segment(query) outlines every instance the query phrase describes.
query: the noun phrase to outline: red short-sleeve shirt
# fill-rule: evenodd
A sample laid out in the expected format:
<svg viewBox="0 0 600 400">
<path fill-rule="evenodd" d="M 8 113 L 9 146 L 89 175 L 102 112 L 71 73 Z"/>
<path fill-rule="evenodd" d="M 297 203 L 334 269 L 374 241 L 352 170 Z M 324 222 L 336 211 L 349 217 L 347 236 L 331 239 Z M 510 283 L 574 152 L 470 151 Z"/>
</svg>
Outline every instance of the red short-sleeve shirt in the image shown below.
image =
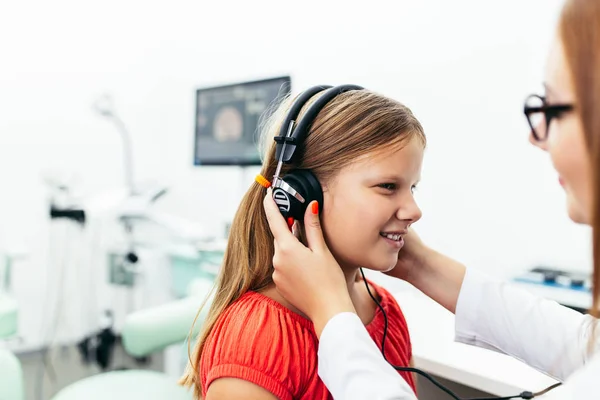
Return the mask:
<svg viewBox="0 0 600 400">
<path fill-rule="evenodd" d="M 204 396 L 209 385 L 216 379 L 227 377 L 243 379 L 266 389 L 282 400 L 303 399 L 332 399 L 327 389 L 317 374 L 317 361 L 318 341 L 311 321 L 293 312 L 274 300 L 259 293 L 251 291 L 246 293 L 226 309 L 218 319 L 206 341 L 199 365 L 199 372 Z M 410 339 L 405 319 L 397 303 L 390 293 L 369 281 L 381 298 L 381 303 L 388 317 L 388 329 L 386 341 L 386 357 L 392 364 L 400 366 L 408 366 L 412 355 Z M 370 335 L 380 349 L 384 326 L 384 320 L 382 312 L 377 308 L 374 318 L 366 327 Z M 414 390 L 415 384 L 411 373 L 399 372 Z"/>
</svg>

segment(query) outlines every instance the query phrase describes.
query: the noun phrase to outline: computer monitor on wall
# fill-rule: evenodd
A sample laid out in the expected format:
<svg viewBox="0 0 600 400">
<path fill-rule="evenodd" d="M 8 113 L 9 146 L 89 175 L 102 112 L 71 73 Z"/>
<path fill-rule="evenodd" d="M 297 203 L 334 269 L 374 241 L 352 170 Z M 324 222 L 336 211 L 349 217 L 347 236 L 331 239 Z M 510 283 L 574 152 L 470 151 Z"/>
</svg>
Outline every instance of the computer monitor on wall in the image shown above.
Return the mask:
<svg viewBox="0 0 600 400">
<path fill-rule="evenodd" d="M 272 110 L 274 105 L 280 102 L 283 97 L 291 94 L 291 78 L 287 76 L 197 89 L 196 96 L 194 155 L 194 165 L 232 165 L 243 166 L 262 165 L 258 147 L 259 131 L 259 123 L 267 111 Z"/>
</svg>

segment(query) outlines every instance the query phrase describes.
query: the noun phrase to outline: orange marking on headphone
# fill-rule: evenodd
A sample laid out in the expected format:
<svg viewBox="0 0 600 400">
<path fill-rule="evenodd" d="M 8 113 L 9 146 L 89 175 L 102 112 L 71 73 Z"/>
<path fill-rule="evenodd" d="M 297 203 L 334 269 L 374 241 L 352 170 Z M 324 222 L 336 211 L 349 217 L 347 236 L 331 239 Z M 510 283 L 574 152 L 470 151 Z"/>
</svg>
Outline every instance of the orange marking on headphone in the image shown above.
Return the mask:
<svg viewBox="0 0 600 400">
<path fill-rule="evenodd" d="M 265 188 L 269 188 L 271 185 L 271 184 L 266 178 L 259 174 L 255 177 L 255 181 Z"/>
</svg>

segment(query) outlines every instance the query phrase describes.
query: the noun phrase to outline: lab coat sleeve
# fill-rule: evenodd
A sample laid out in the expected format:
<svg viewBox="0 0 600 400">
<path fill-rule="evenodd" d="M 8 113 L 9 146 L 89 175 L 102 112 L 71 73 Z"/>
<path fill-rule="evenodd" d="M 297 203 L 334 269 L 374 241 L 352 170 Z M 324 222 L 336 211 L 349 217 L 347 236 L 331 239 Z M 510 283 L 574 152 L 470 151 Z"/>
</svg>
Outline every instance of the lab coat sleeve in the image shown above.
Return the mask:
<svg viewBox="0 0 600 400">
<path fill-rule="evenodd" d="M 587 362 L 589 339 L 593 332 L 594 318 L 579 313 L 550 300 L 537 297 L 508 283 L 495 281 L 472 269 L 467 269 L 456 307 L 456 341 L 493 350 L 510 355 L 547 374 L 558 380 L 563 381 Z"/>
<path fill-rule="evenodd" d="M 320 337 L 318 356 L 318 373 L 335 400 L 346 400 L 363 399 L 378 400 L 416 400 L 415 394 L 407 383 L 392 366 L 387 363 L 357 315 L 353 313 L 340 313 L 333 317 L 326 325 Z"/>
</svg>

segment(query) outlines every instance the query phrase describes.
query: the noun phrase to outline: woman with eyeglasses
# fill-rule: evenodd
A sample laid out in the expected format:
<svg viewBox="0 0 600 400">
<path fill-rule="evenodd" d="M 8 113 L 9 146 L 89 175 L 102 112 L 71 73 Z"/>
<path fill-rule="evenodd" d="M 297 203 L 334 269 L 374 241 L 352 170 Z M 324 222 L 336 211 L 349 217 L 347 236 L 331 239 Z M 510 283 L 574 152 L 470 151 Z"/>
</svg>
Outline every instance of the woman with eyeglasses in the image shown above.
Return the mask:
<svg viewBox="0 0 600 400">
<path fill-rule="evenodd" d="M 600 293 L 600 0 L 568 0 L 562 10 L 555 40 L 547 61 L 545 94 L 527 98 L 524 112 L 531 127 L 530 143 L 549 154 L 567 196 L 568 213 L 573 222 L 591 225 L 593 229 L 594 267 L 592 297 L 593 306 L 585 315 L 492 279 L 428 247 L 412 231 L 406 234 L 397 265 L 388 275 L 407 281 L 456 315 L 456 341 L 508 353 L 563 383 L 545 396 L 555 399 L 600 399 L 600 359 L 600 332 L 597 328 Z M 280 293 L 313 321 L 319 340 L 319 374 L 335 399 L 414 399 L 414 393 L 385 359 L 385 355 L 371 339 L 357 315 L 347 292 L 343 274 L 325 244 L 317 215 L 306 213 L 305 224 L 308 247 L 303 246 L 289 230 L 271 197 L 267 195 L 264 204 L 275 241 L 274 280 Z"/>
</svg>

